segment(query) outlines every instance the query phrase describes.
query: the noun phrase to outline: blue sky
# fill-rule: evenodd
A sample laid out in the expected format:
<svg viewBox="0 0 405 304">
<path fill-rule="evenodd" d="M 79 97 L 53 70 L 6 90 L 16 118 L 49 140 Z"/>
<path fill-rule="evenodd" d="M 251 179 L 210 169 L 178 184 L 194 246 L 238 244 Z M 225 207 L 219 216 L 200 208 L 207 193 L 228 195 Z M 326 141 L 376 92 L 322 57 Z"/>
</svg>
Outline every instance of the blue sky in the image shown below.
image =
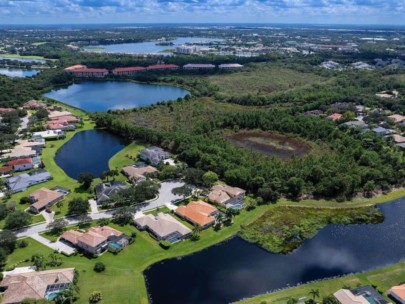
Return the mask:
<svg viewBox="0 0 405 304">
<path fill-rule="evenodd" d="M 165 22 L 185 23 L 196 22 L 200 23 L 211 22 L 229 23 L 236 22 L 271 23 L 296 23 L 359 24 L 390 24 L 405 25 L 405 0 L 169 0 L 13 0 L 0 0 L 0 24 L 36 24 L 73 23 L 156 23 Z"/>
</svg>

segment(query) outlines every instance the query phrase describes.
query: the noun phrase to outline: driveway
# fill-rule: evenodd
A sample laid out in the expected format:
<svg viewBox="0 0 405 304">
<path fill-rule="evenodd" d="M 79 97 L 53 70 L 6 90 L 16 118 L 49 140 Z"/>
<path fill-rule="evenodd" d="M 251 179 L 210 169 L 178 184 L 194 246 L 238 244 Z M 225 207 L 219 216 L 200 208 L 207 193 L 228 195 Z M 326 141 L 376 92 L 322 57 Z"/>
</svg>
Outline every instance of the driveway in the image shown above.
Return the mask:
<svg viewBox="0 0 405 304">
<path fill-rule="evenodd" d="M 72 247 L 64 243 L 59 241 L 53 242 L 41 236 L 37 233 L 33 234 L 30 237 L 44 245 L 58 252 L 62 253 L 62 252 L 68 255 L 72 255 L 76 250 Z"/>
<path fill-rule="evenodd" d="M 21 118 L 20 121 L 20 125 L 19 130 L 24 130 L 28 128 L 29 118 L 28 114 L 27 116 Z"/>
<path fill-rule="evenodd" d="M 180 187 L 184 185 L 185 185 L 185 183 L 180 181 L 167 181 L 161 183 L 161 187 L 159 191 L 159 197 L 156 199 L 151 201 L 146 205 L 138 209 L 141 211 L 147 211 L 159 207 L 163 206 L 167 203 L 171 203 L 177 200 L 182 199 L 182 197 L 177 195 L 172 194 L 172 189 Z"/>
</svg>

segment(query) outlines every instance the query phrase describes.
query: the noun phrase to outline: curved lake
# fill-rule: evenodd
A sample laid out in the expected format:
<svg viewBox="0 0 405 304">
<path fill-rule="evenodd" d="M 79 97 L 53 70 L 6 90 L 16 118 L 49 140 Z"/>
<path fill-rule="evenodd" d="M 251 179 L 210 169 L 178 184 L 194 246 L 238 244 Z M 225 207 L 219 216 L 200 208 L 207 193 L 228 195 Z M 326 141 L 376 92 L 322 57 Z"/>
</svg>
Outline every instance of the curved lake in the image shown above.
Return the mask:
<svg viewBox="0 0 405 304">
<path fill-rule="evenodd" d="M 92 52 L 115 53 L 140 54 L 149 54 L 170 55 L 173 53 L 169 52 L 163 52 L 168 49 L 173 49 L 177 46 L 182 45 L 186 43 L 206 43 L 222 41 L 222 39 L 209 38 L 193 37 L 180 37 L 175 39 L 167 42 L 172 42 L 174 45 L 157 45 L 160 41 L 153 41 L 134 43 L 111 44 L 107 45 L 98 45 L 87 47 L 86 46 L 85 51 Z"/>
<path fill-rule="evenodd" d="M 31 77 L 39 73 L 39 71 L 37 70 L 16 69 L 13 68 L 0 68 L 0 75 L 5 75 L 9 77 L 17 77 L 21 78 L 26 77 Z"/>
<path fill-rule="evenodd" d="M 174 259 L 155 264 L 145 272 L 149 292 L 153 303 L 208 303 L 227 303 L 269 291 L 318 279 L 368 270 L 396 263 L 405 257 L 405 198 L 380 206 L 386 220 L 382 224 L 374 225 L 330 225 L 323 229 L 312 239 L 305 241 L 301 247 L 289 255 L 283 255 L 270 253 L 253 244 L 248 243 L 237 237 L 226 242 L 180 259 Z"/>
<path fill-rule="evenodd" d="M 76 179 L 81 172 L 90 172 L 96 177 L 100 176 L 102 172 L 109 169 L 108 164 L 109 159 L 119 151 L 125 147 L 125 145 L 121 138 L 113 134 L 103 130 L 88 130 L 86 131 L 78 132 L 65 144 L 61 148 L 54 158 L 56 162 L 66 173 L 69 177 Z"/>
<path fill-rule="evenodd" d="M 172 86 L 144 84 L 131 82 L 117 81 L 103 81 L 99 82 L 91 81 L 87 81 L 71 85 L 66 88 L 61 88 L 55 89 L 43 95 L 45 96 L 88 111 L 106 111 L 110 109 L 118 109 L 131 108 L 150 105 L 160 101 L 174 100 L 180 97 L 181 98 L 190 93 L 186 90 Z"/>
</svg>

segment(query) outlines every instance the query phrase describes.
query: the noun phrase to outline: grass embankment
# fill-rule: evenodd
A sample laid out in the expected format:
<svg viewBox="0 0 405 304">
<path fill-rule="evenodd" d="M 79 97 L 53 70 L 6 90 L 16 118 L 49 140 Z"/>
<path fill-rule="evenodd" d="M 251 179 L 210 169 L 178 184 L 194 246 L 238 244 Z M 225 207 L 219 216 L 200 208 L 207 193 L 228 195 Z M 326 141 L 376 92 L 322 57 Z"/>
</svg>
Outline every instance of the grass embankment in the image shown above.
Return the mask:
<svg viewBox="0 0 405 304">
<path fill-rule="evenodd" d="M 379 292 L 387 296 L 387 291 L 393 286 L 401 284 L 405 282 L 405 262 L 385 268 L 364 273 L 347 276 L 341 278 L 326 280 L 319 282 L 307 284 L 296 287 L 273 293 L 261 295 L 236 302 L 239 304 L 256 304 L 260 303 L 285 304 L 291 298 L 299 299 L 299 298 L 304 297 L 311 298 L 309 292 L 314 289 L 318 289 L 320 292 L 320 299 L 332 294 L 342 288 L 354 288 L 360 286 L 370 285 L 375 286 Z"/>
<path fill-rule="evenodd" d="M 77 303 L 88 303 L 88 298 L 93 291 L 97 290 L 101 290 L 103 295 L 103 302 L 108 303 L 148 303 L 148 299 L 146 287 L 143 275 L 143 271 L 152 264 L 165 259 L 186 255 L 196 252 L 232 237 L 239 231 L 241 224 L 247 224 L 259 217 L 272 206 L 262 206 L 250 212 L 244 211 L 234 219 L 234 224 L 215 232 L 212 228 L 202 231 L 200 240 L 195 242 L 189 240 L 173 245 L 170 249 L 165 250 L 160 247 L 157 241 L 151 238 L 147 232 L 138 232 L 135 243 L 126 248 L 117 255 L 106 253 L 96 259 L 89 259 L 80 255 L 69 257 L 61 256 L 64 263 L 61 267 L 75 267 L 79 272 L 79 277 L 80 299 Z M 40 244 L 33 240 L 28 239 L 29 245 L 27 248 L 20 248 L 8 257 L 7 265 L 12 265 L 23 262 L 17 266 L 29 265 L 31 263 L 22 261 L 29 259 L 35 253 L 39 253 L 46 256 L 54 251 Z M 106 271 L 100 274 L 94 272 L 93 267 L 96 262 L 102 262 L 107 266 Z M 131 226 L 119 227 L 111 225 L 129 235 L 136 229 Z"/>
<path fill-rule="evenodd" d="M 24 59 L 41 60 L 48 60 L 44 57 L 40 56 L 22 56 L 22 55 L 6 53 L 7 54 L 0 54 L 0 57 L 8 58 L 13 59 L 11 58 Z M 54 58 L 53 60 L 55 60 Z"/>
<path fill-rule="evenodd" d="M 134 141 L 123 149 L 110 158 L 109 163 L 109 168 L 112 170 L 116 169 L 121 170 L 123 167 L 135 164 L 138 160 L 138 156 L 140 151 L 146 147 L 142 144 L 136 141 Z"/>
<path fill-rule="evenodd" d="M 242 71 L 233 73 L 209 76 L 206 78 L 212 83 L 218 85 L 220 92 L 226 95 L 233 96 L 251 94 L 259 94 L 266 95 L 275 92 L 283 91 L 319 82 L 323 80 L 323 78 L 317 75 L 310 73 L 305 73 L 295 70 L 283 67 L 274 63 L 256 63 L 244 68 Z"/>
<path fill-rule="evenodd" d="M 244 225 L 240 235 L 246 240 L 255 243 L 272 252 L 277 253 L 288 253 L 297 248 L 302 244 L 304 240 L 314 237 L 318 231 L 329 224 L 344 224 L 367 223 L 379 223 L 383 221 L 383 216 L 378 209 L 371 207 L 347 208 L 313 208 L 291 207 L 277 206 L 268 211 L 262 216 L 255 221 L 248 225 Z"/>
</svg>

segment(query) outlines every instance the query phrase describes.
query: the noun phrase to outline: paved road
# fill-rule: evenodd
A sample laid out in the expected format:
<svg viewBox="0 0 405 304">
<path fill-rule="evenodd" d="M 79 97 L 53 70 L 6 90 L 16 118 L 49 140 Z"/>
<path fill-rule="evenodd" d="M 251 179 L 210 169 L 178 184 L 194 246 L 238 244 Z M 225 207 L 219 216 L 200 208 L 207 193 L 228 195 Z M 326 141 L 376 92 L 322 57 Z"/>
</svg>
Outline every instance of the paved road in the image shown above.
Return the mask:
<svg viewBox="0 0 405 304">
<path fill-rule="evenodd" d="M 171 194 L 172 189 L 184 185 L 184 182 L 176 181 L 170 181 L 166 182 L 162 182 L 161 187 L 159 191 L 159 197 L 138 209 L 144 212 L 158 207 L 163 206 L 167 203 L 169 203 L 181 198 L 181 197 Z M 20 229 L 14 232 L 18 238 L 27 237 L 43 232 L 47 230 L 47 223 L 35 225 Z M 91 220 L 96 220 L 104 218 L 112 218 L 112 214 L 111 210 L 106 212 L 92 213 L 87 214 L 93 219 Z M 64 219 L 67 220 L 69 225 L 74 225 L 79 222 L 76 217 L 68 217 Z"/>
</svg>

